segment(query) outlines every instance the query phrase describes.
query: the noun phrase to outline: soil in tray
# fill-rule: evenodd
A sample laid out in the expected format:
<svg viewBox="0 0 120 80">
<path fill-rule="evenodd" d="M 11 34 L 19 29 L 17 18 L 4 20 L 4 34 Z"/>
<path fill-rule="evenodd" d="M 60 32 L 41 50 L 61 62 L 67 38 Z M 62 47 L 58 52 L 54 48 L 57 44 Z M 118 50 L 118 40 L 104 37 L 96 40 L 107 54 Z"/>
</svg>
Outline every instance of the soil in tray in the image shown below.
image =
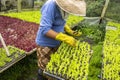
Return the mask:
<svg viewBox="0 0 120 80">
<path fill-rule="evenodd" d="M 20 58 L 22 55 L 25 55 L 23 50 L 20 50 L 17 48 L 9 46 L 7 46 L 10 54 L 10 56 L 8 56 L 7 57 L 6 52 L 4 48 L 0 48 L 1 53 L 0 54 L 0 70 L 4 68 L 2 67 L 5 67 L 9 65 L 9 63 L 16 61 L 16 59 Z"/>
</svg>

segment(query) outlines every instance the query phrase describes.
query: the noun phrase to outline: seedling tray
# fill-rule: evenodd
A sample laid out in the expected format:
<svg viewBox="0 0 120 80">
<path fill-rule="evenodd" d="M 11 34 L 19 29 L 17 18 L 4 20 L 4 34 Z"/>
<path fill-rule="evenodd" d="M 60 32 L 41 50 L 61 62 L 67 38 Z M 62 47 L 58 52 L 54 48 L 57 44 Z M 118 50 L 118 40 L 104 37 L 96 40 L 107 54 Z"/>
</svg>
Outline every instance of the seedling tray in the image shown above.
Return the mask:
<svg viewBox="0 0 120 80">
<path fill-rule="evenodd" d="M 117 25 L 119 24 L 110 22 L 106 27 L 106 36 L 104 44 L 104 48 L 103 51 L 104 49 L 103 53 L 103 57 L 102 70 L 101 72 L 102 80 L 110 80 L 108 79 L 115 80 L 120 80 L 120 76 L 119 78 L 120 75 L 119 66 L 119 54 L 118 56 L 119 52 L 119 47 L 120 49 L 119 42 L 119 37 L 118 33 L 119 35 L 118 30 L 119 32 L 119 27 Z M 115 67 L 113 66 L 116 65 Z M 118 39 L 118 43 L 117 41 Z M 117 52 L 114 52 L 115 51 Z"/>
<path fill-rule="evenodd" d="M 54 79 L 61 80 L 65 80 L 65 79 L 58 76 L 50 73 L 46 71 L 42 72 L 47 76 L 48 76 Z"/>
<path fill-rule="evenodd" d="M 35 52 L 36 52 L 37 49 L 35 48 L 30 51 L 28 52 L 25 52 L 26 55 L 30 55 Z"/>
<path fill-rule="evenodd" d="M 78 47 L 74 48 L 65 43 L 62 43 L 61 45 L 55 53 L 51 55 L 51 59 L 49 63 L 48 63 L 44 72 L 44 74 L 54 79 L 63 80 L 70 80 L 83 79 L 87 79 L 88 72 L 88 68 L 89 62 L 91 56 L 90 51 L 91 53 L 90 49 L 90 45 L 88 43 L 84 42 L 79 42 L 78 41 L 77 46 Z"/>
<path fill-rule="evenodd" d="M 12 58 L 12 61 L 6 63 L 4 66 L 0 67 L 0 73 L 1 73 L 6 70 L 13 65 L 25 57 L 26 57 L 26 54 L 22 54 L 18 53 L 17 52 L 18 56 L 19 57 L 15 58 L 15 53 L 12 55 L 8 57 Z"/>
<path fill-rule="evenodd" d="M 14 18 L 4 16 L 0 16 L 0 20 L 3 22 L 0 24 L 0 31 L 4 40 L 7 46 L 8 45 L 12 45 L 16 47 L 25 51 L 27 52 L 25 53 L 32 53 L 33 51 L 36 47 L 35 39 L 36 37 L 36 33 L 38 29 L 38 26 L 40 25 L 31 22 L 27 22 L 23 20 L 21 20 Z M 2 47 L 2 46 L 0 43 L 0 47 Z M 16 23 L 13 22 L 15 21 Z"/>
</svg>

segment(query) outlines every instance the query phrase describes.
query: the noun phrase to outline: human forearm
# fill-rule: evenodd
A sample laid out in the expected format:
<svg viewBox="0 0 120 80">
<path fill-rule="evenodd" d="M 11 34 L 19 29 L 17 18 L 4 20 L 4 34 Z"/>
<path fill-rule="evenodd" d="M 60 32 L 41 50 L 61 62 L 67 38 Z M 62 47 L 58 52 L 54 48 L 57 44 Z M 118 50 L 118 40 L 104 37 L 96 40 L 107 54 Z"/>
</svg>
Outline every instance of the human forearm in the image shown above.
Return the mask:
<svg viewBox="0 0 120 80">
<path fill-rule="evenodd" d="M 51 29 L 45 34 L 48 38 L 49 37 L 55 39 L 58 34 L 57 32 Z"/>
</svg>

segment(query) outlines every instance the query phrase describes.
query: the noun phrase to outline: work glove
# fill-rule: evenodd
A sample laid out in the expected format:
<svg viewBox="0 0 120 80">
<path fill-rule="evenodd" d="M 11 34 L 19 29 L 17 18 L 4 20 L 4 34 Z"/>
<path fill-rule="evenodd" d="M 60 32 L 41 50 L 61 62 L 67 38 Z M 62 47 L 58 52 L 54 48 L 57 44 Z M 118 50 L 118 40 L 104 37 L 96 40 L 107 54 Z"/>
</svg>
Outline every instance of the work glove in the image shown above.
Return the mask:
<svg viewBox="0 0 120 80">
<path fill-rule="evenodd" d="M 74 36 L 81 36 L 82 34 L 82 32 L 74 31 L 67 25 L 66 24 L 64 28 L 65 32 L 66 32 L 71 35 Z"/>
<path fill-rule="evenodd" d="M 76 39 L 75 39 L 71 36 L 65 35 L 67 34 L 60 33 L 56 36 L 56 40 L 59 40 L 64 42 L 74 47 L 76 46 Z"/>
</svg>

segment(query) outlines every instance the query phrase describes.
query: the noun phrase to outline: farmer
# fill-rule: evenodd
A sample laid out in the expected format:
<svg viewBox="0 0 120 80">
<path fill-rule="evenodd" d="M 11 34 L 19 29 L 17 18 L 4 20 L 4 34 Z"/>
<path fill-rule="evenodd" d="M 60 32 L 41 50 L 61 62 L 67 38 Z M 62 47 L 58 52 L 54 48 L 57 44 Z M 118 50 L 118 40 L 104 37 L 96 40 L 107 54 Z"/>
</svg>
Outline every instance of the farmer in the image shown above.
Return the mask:
<svg viewBox="0 0 120 80">
<path fill-rule="evenodd" d="M 76 44 L 76 40 L 71 36 L 80 36 L 81 34 L 80 32 L 76 32 L 72 30 L 71 30 L 69 26 L 65 25 L 67 16 L 68 16 L 68 13 L 73 14 L 80 16 L 85 16 L 86 14 L 86 5 L 84 1 L 85 0 L 49 0 L 42 6 L 41 11 L 42 16 L 41 18 L 40 25 L 39 29 L 37 33 L 36 42 L 38 46 L 37 47 L 38 67 L 39 65 L 38 76 L 38 80 L 47 80 L 43 75 L 43 71 L 45 68 L 50 59 L 51 52 L 52 53 L 54 53 L 59 45 L 60 45 L 60 41 L 66 42 L 68 44 L 72 46 L 75 46 Z M 69 35 L 70 33 L 70 36 L 63 33 L 64 31 L 65 30 Z"/>
</svg>

